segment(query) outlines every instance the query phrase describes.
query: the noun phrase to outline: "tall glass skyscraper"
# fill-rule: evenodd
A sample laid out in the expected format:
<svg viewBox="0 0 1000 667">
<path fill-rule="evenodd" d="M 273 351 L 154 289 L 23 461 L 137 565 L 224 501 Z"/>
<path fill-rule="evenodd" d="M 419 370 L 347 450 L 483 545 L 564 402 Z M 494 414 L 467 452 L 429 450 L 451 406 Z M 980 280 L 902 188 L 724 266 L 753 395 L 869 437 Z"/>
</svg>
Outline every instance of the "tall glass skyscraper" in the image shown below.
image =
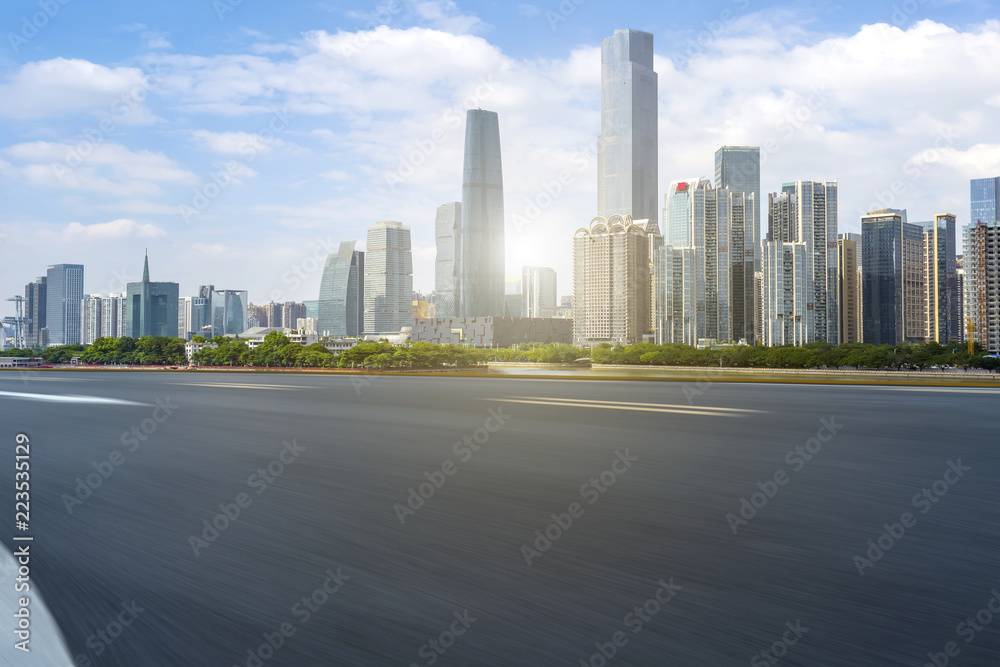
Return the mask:
<svg viewBox="0 0 1000 667">
<path fill-rule="evenodd" d="M 974 224 L 978 222 L 989 223 L 1000 220 L 1000 176 L 988 178 L 971 179 L 971 216 L 970 221 Z"/>
<path fill-rule="evenodd" d="M 460 251 L 460 232 L 462 217 L 462 206 L 460 202 L 451 202 L 440 206 L 437 210 L 435 226 L 436 240 L 435 287 L 436 317 L 447 318 L 456 316 L 457 290 L 457 263 Z"/>
<path fill-rule="evenodd" d="M 144 269 L 141 283 L 127 283 L 126 298 L 126 326 L 125 335 L 132 338 L 138 338 L 146 336 L 163 337 L 178 337 L 179 284 L 170 282 L 150 282 L 148 255 L 144 261 Z"/>
<path fill-rule="evenodd" d="M 886 209 L 870 213 L 862 218 L 862 287 L 863 343 L 876 345 L 897 344 L 907 341 L 921 340 L 927 313 L 923 310 L 925 295 L 921 278 L 924 274 L 923 253 L 923 230 L 920 225 L 907 223 L 905 211 Z"/>
<path fill-rule="evenodd" d="M 49 345 L 66 345 L 79 343 L 81 339 L 81 307 L 84 294 L 84 266 L 73 264 L 60 264 L 47 267 L 46 286 L 46 326 L 48 330 Z"/>
<path fill-rule="evenodd" d="M 647 219 L 655 221 L 657 217 L 658 177 L 658 162 L 657 75 L 653 69 L 653 35 L 635 30 L 616 30 L 613 36 L 604 39 L 602 43 L 602 130 L 598 145 L 598 216 L 608 218 L 614 215 L 629 215 L 635 220 Z"/>
<path fill-rule="evenodd" d="M 364 271 L 364 333 L 398 333 L 402 328 L 413 324 L 412 307 L 413 293 L 411 239 L 410 228 L 399 222 L 381 221 L 368 228 L 366 255 Z"/>
<path fill-rule="evenodd" d="M 320 335 L 336 338 L 356 337 L 360 335 L 364 319 L 364 253 L 355 250 L 356 241 L 341 242 L 338 253 L 328 255 L 321 280 L 319 297 L 317 329 Z"/>
<path fill-rule="evenodd" d="M 497 112 L 472 109 L 467 112 L 462 198 L 461 249 L 458 268 L 459 284 L 459 304 L 457 315 L 461 317 L 504 316 L 505 242 L 503 184 L 500 137 Z"/>
<path fill-rule="evenodd" d="M 754 218 L 755 224 L 752 230 L 752 236 L 754 251 L 754 271 L 761 271 L 760 242 L 760 203 L 761 199 L 760 182 L 760 147 L 740 146 L 722 146 L 715 154 L 715 170 L 716 188 L 728 188 L 731 193 L 742 193 L 754 196 Z"/>
</svg>

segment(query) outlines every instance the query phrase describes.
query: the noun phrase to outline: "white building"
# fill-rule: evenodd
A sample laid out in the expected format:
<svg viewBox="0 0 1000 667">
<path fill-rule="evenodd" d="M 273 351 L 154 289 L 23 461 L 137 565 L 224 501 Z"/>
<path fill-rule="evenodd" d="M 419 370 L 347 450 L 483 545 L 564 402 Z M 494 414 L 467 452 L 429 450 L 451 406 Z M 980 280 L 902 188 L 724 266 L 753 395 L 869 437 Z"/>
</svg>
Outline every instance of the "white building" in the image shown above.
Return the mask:
<svg viewBox="0 0 1000 667">
<path fill-rule="evenodd" d="M 368 228 L 366 256 L 364 271 L 364 324 L 363 331 L 367 333 L 398 332 L 405 326 L 412 326 L 412 261 L 410 228 L 399 222 L 381 221 Z"/>
<path fill-rule="evenodd" d="M 532 318 L 553 317 L 559 305 L 557 297 L 557 274 L 553 269 L 542 267 L 523 267 L 520 285 L 520 290 L 523 300 L 522 316 Z"/>
</svg>

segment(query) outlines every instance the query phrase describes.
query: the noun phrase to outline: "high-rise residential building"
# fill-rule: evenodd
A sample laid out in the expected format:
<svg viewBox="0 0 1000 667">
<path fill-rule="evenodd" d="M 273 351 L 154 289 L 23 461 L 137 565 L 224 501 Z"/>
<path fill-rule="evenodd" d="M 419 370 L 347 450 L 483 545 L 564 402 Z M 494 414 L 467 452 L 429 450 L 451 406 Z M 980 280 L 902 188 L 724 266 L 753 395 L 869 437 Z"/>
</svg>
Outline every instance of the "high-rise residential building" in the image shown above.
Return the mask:
<svg viewBox="0 0 1000 667">
<path fill-rule="evenodd" d="M 103 321 L 102 314 L 102 300 L 101 295 L 85 295 L 81 303 L 80 343 L 87 345 L 91 345 L 97 339 L 102 337 L 101 330 Z"/>
<path fill-rule="evenodd" d="M 127 300 L 125 294 L 112 294 L 106 295 L 85 295 L 81 305 L 81 343 L 90 345 L 99 338 L 119 338 L 125 335 L 124 331 L 127 314 Z"/>
<path fill-rule="evenodd" d="M 671 226 L 670 239 L 687 240 L 689 245 L 681 246 L 669 242 L 657 252 L 653 273 L 655 285 L 653 305 L 655 338 L 664 342 L 684 342 L 693 346 L 704 340 L 754 342 L 757 334 L 757 299 L 753 263 L 756 251 L 753 247 L 755 196 L 712 187 L 709 180 L 673 183 L 667 202 L 667 217 Z M 677 309 L 688 307 L 687 301 L 679 297 L 693 294 L 695 318 L 689 325 L 680 326 L 687 316 Z M 693 276 L 693 285 L 682 287 L 674 283 L 674 276 Z M 658 333 L 661 327 L 673 327 L 671 332 Z M 677 331 L 684 331 L 685 339 L 677 340 Z M 679 253 L 683 248 L 690 248 L 693 253 Z M 686 266 L 690 259 L 694 266 Z"/>
<path fill-rule="evenodd" d="M 25 343 L 29 346 L 44 346 L 41 335 L 41 331 L 46 328 L 47 276 L 42 276 L 25 286 L 24 305 L 25 329 Z"/>
<path fill-rule="evenodd" d="M 924 310 L 926 319 L 925 334 L 927 340 L 943 344 L 960 340 L 960 332 L 962 328 L 959 285 L 957 271 L 956 216 L 952 214 L 936 214 L 934 221 L 924 227 L 924 253 L 925 301 Z"/>
<path fill-rule="evenodd" d="M 501 316 L 504 311 L 505 249 L 505 233 L 502 164 L 498 116 L 496 112 L 472 109 L 467 112 L 461 211 L 460 248 L 458 267 L 457 315 L 461 317 Z"/>
<path fill-rule="evenodd" d="M 649 231 L 659 232 L 654 220 L 633 221 L 630 216 L 615 215 L 608 219 L 595 217 L 588 226 L 578 230 L 574 237 L 574 340 L 579 343 L 608 342 L 619 344 L 639 342 L 651 330 L 649 252 Z"/>
<path fill-rule="evenodd" d="M 959 299 L 959 324 L 958 341 L 961 343 L 967 343 L 967 321 L 965 293 L 965 272 L 963 254 L 956 257 L 956 271 Z"/>
<path fill-rule="evenodd" d="M 359 337 L 364 324 L 364 269 L 365 261 L 364 252 L 355 251 L 356 241 L 341 242 L 338 252 L 327 256 L 320 286 L 317 324 L 319 335 L 336 338 Z"/>
<path fill-rule="evenodd" d="M 449 202 L 437 208 L 435 225 L 436 243 L 435 278 L 436 311 L 438 317 L 455 317 L 458 298 L 457 263 L 461 249 L 460 234 L 462 219 L 462 206 L 460 202 Z"/>
<path fill-rule="evenodd" d="M 840 340 L 839 328 L 837 239 L 838 227 L 838 181 L 815 182 L 802 180 L 783 184 L 782 192 L 769 194 L 769 220 L 768 243 L 806 243 L 805 283 L 800 283 L 805 290 L 805 310 L 800 314 L 803 343 L 826 342 L 836 345 Z M 763 254 L 776 260 L 787 255 L 787 251 L 770 253 L 765 243 Z M 773 284 L 774 270 L 762 266 L 763 278 Z M 762 311 L 772 312 L 776 309 L 762 303 Z M 764 298 L 772 298 L 766 292 Z"/>
<path fill-rule="evenodd" d="M 108 338 L 120 338 L 125 336 L 125 330 L 127 322 L 127 299 L 125 293 L 112 293 L 102 298 L 102 321 L 101 336 Z"/>
<path fill-rule="evenodd" d="M 410 228 L 399 222 L 380 221 L 368 228 L 367 243 L 364 271 L 364 333 L 398 333 L 402 328 L 413 324 L 412 309 L 413 288 L 411 238 Z"/>
<path fill-rule="evenodd" d="M 986 222 L 976 221 L 964 228 L 963 266 L 965 271 L 966 316 L 971 323 L 974 341 L 993 354 L 1000 353 L 1000 221 Z"/>
<path fill-rule="evenodd" d="M 881 345 L 924 340 L 926 323 L 925 304 L 925 275 L 923 230 L 920 225 L 907 223 L 905 210 L 885 209 L 862 216 L 862 265 L 863 269 L 862 294 L 863 343 Z"/>
<path fill-rule="evenodd" d="M 607 219 L 615 215 L 628 216 L 635 220 L 657 220 L 658 178 L 658 79 L 653 67 L 653 34 L 633 30 L 615 30 L 614 34 L 602 41 L 602 76 L 601 99 L 602 129 L 598 144 L 598 216 Z"/>
<path fill-rule="evenodd" d="M 248 320 L 249 328 L 262 327 L 268 327 L 268 305 L 260 305 L 250 304 Z"/>
<path fill-rule="evenodd" d="M 522 267 L 521 292 L 523 299 L 522 313 L 524 317 L 533 318 L 553 317 L 558 306 L 557 295 L 557 274 L 553 269 L 542 267 Z"/>
<path fill-rule="evenodd" d="M 697 307 L 696 248 L 689 246 L 679 248 L 668 244 L 660 247 L 654 278 L 656 292 L 658 296 L 656 304 L 655 339 L 656 344 L 683 343 L 694 345 L 698 340 L 697 330 L 698 316 Z"/>
<path fill-rule="evenodd" d="M 282 304 L 281 309 L 282 313 L 281 318 L 283 323 L 290 323 L 284 328 L 297 329 L 297 320 L 301 318 L 307 318 L 308 316 L 305 304 L 293 301 L 289 301 Z"/>
<path fill-rule="evenodd" d="M 46 286 L 46 327 L 48 331 L 49 346 L 76 344 L 80 342 L 81 305 L 84 294 L 84 266 L 77 264 L 60 264 L 47 267 Z"/>
<path fill-rule="evenodd" d="M 282 304 L 271 301 L 265 307 L 267 310 L 267 326 L 273 328 L 281 327 L 284 325 L 282 308 Z"/>
<path fill-rule="evenodd" d="M 838 236 L 838 299 L 840 311 L 840 344 L 862 343 L 861 286 L 859 247 L 861 243 L 859 234 L 843 233 Z"/>
<path fill-rule="evenodd" d="M 193 297 L 179 297 L 178 304 L 178 337 L 190 340 L 192 333 L 193 305 Z"/>
<path fill-rule="evenodd" d="M 726 188 L 732 193 L 743 193 L 754 197 L 753 217 L 754 227 L 746 232 L 748 239 L 747 246 L 753 251 L 753 272 L 761 271 L 760 242 L 760 205 L 761 201 L 760 178 L 760 148 L 747 146 L 723 146 L 715 152 L 715 187 Z"/>
<path fill-rule="evenodd" d="M 771 241 L 763 245 L 764 256 L 762 260 L 760 334 L 762 343 L 769 346 L 793 345 L 800 346 L 812 342 L 809 327 L 809 314 L 808 301 L 811 281 L 809 257 L 809 243 Z"/>
<path fill-rule="evenodd" d="M 127 321 L 125 335 L 132 338 L 148 336 L 161 337 L 178 337 L 179 284 L 170 282 L 150 282 L 148 256 L 145 256 L 142 282 L 127 284 L 126 297 L 126 313 Z"/>
<path fill-rule="evenodd" d="M 1000 176 L 987 178 L 971 179 L 970 186 L 971 216 L 970 220 L 972 225 L 978 222 L 989 223 L 1000 220 Z"/>
</svg>

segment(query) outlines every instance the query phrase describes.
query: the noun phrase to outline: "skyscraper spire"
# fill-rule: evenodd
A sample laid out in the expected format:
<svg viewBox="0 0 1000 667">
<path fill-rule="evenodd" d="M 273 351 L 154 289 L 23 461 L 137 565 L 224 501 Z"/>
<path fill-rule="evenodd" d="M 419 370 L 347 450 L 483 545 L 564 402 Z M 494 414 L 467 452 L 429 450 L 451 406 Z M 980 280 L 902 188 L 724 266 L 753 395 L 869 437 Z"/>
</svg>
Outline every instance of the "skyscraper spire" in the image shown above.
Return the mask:
<svg viewBox="0 0 1000 667">
<path fill-rule="evenodd" d="M 148 247 L 145 251 L 144 269 L 143 272 L 142 282 L 146 283 L 149 282 L 149 278 L 148 255 Z"/>
</svg>

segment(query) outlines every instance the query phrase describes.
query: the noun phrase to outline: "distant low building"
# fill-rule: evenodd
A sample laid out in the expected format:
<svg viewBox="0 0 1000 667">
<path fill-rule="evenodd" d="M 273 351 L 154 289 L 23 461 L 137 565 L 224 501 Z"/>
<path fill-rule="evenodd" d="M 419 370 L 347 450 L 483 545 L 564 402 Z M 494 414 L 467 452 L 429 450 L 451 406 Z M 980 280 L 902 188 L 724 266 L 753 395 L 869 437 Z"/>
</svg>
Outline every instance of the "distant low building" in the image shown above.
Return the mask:
<svg viewBox="0 0 1000 667">
<path fill-rule="evenodd" d="M 553 343 L 573 344 L 573 321 L 568 319 L 548 318 L 517 318 L 474 317 L 470 318 L 448 318 L 420 319 L 416 320 L 410 339 L 415 342 L 428 342 L 440 344 L 458 344 L 476 347 L 508 347 L 515 344 L 534 343 L 548 344 Z"/>
</svg>

